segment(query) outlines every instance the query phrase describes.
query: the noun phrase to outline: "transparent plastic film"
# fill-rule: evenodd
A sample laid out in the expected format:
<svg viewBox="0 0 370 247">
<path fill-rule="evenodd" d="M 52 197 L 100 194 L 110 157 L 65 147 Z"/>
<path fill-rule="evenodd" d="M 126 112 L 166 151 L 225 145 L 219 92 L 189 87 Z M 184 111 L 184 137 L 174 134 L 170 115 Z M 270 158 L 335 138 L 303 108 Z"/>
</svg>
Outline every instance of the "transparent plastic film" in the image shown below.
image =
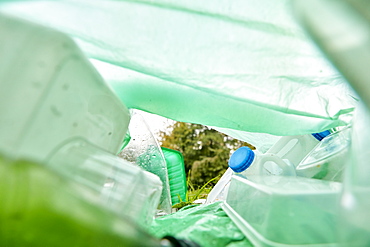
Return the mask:
<svg viewBox="0 0 370 247">
<path fill-rule="evenodd" d="M 130 108 L 140 109 L 176 120 L 245 131 L 283 135 L 292 135 L 314 133 L 349 123 L 354 106 L 354 98 L 343 77 L 339 74 L 306 36 L 291 12 L 291 1 L 252 0 L 220 1 L 215 4 L 209 1 L 200 2 L 195 0 L 171 2 L 166 0 L 156 1 L 66 1 L 24 1 L 4 2 L 0 4 L 0 11 L 14 15 L 61 30 L 74 38 L 102 75 L 123 102 Z"/>
</svg>

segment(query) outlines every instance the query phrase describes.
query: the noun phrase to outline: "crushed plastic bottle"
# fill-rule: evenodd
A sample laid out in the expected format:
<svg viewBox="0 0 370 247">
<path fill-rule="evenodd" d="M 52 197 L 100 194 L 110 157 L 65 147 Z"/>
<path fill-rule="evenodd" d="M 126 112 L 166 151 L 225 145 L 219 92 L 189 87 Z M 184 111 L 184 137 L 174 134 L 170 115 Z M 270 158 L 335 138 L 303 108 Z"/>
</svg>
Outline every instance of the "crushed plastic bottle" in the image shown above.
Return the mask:
<svg viewBox="0 0 370 247">
<path fill-rule="evenodd" d="M 40 162 L 55 148 L 66 140 L 75 137 L 81 137 L 111 153 L 118 153 L 127 130 L 130 118 L 128 110 L 106 84 L 100 75 L 85 57 L 73 40 L 66 35 L 57 31 L 16 18 L 0 15 L 0 51 L 2 55 L 0 61 L 0 150 L 4 153 L 17 157 L 29 158 Z"/>
<path fill-rule="evenodd" d="M 76 139 L 67 143 L 53 153 L 47 162 L 48 166 L 53 170 L 80 184 L 90 192 L 83 195 L 89 201 L 113 211 L 118 215 L 123 216 L 130 219 L 137 224 L 145 228 L 150 225 L 155 215 L 159 202 L 162 191 L 162 184 L 159 178 L 155 175 L 129 163 L 128 162 L 97 147 L 81 139 Z"/>
</svg>

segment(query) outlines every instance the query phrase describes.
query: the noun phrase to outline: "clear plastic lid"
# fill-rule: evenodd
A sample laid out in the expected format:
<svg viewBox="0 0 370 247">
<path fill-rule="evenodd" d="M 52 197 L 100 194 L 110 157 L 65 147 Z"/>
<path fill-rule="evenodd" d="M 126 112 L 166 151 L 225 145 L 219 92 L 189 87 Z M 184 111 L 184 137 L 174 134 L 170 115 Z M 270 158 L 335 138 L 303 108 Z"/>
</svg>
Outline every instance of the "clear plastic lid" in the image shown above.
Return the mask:
<svg viewBox="0 0 370 247">
<path fill-rule="evenodd" d="M 351 126 L 345 128 L 329 135 L 320 142 L 302 161 L 298 166 L 297 169 L 301 169 L 305 167 L 310 166 L 337 154 L 344 150 L 348 148 L 350 141 Z"/>
</svg>

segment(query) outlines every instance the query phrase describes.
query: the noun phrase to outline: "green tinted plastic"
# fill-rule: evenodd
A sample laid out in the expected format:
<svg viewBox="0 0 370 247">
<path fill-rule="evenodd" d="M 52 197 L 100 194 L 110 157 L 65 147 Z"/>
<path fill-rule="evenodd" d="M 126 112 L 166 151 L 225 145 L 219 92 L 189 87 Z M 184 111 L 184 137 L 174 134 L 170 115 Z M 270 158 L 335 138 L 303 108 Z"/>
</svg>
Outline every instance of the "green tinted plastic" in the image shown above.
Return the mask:
<svg viewBox="0 0 370 247">
<path fill-rule="evenodd" d="M 259 132 L 281 135 L 304 134 L 318 132 L 348 123 L 353 109 L 353 95 L 348 89 L 344 79 L 329 63 L 306 36 L 294 18 L 291 9 L 291 1 L 253 0 L 219 1 L 215 4 L 209 1 L 188 0 L 175 2 L 167 0 L 153 1 L 65 1 L 25 1 L 5 2 L 0 5 L 1 11 L 44 24 L 63 31 L 72 36 L 88 56 L 92 58 L 95 66 L 127 106 L 154 113 L 177 120 L 252 132 Z"/>
<path fill-rule="evenodd" d="M 161 148 L 163 153 L 166 161 L 171 196 L 172 204 L 173 205 L 180 202 L 179 197 L 180 197 L 182 201 L 186 201 L 186 192 L 187 190 L 186 177 L 184 159 L 182 154 L 178 151 L 162 147 Z"/>
<path fill-rule="evenodd" d="M 159 241 L 155 239 L 134 225 L 130 220 L 120 217 L 90 201 L 84 200 L 82 194 L 89 193 L 82 186 L 67 180 L 43 166 L 27 161 L 11 161 L 4 159 L 0 156 L 0 246 L 14 247 L 19 246 L 52 246 L 59 247 L 70 246 L 93 247 L 107 246 L 111 247 L 116 246 L 160 246 Z"/>
<path fill-rule="evenodd" d="M 238 228 L 231 220 L 222 209 L 220 203 L 212 203 L 214 204 L 195 206 L 189 206 L 180 210 L 176 213 L 158 218 L 155 219 L 150 231 L 155 237 L 162 237 L 166 235 L 172 235 L 176 237 L 192 240 L 203 247 L 249 247 L 253 246 L 244 236 L 242 232 Z"/>
</svg>

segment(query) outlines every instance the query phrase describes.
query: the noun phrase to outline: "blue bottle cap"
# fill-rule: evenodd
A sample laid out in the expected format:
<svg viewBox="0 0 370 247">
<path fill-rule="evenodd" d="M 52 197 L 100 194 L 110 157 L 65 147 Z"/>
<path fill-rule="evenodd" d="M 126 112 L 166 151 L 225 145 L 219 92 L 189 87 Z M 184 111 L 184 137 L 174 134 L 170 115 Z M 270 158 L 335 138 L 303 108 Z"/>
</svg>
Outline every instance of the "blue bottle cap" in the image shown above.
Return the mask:
<svg viewBox="0 0 370 247">
<path fill-rule="evenodd" d="M 311 134 L 319 141 L 320 141 L 326 137 L 327 136 L 331 134 L 332 133 L 328 130 L 322 132 L 316 133 Z"/>
<path fill-rule="evenodd" d="M 229 166 L 234 172 L 238 173 L 242 172 L 248 168 L 252 163 L 254 159 L 255 155 L 253 151 L 248 147 L 244 146 L 236 150 L 232 155 L 229 160 Z"/>
</svg>

